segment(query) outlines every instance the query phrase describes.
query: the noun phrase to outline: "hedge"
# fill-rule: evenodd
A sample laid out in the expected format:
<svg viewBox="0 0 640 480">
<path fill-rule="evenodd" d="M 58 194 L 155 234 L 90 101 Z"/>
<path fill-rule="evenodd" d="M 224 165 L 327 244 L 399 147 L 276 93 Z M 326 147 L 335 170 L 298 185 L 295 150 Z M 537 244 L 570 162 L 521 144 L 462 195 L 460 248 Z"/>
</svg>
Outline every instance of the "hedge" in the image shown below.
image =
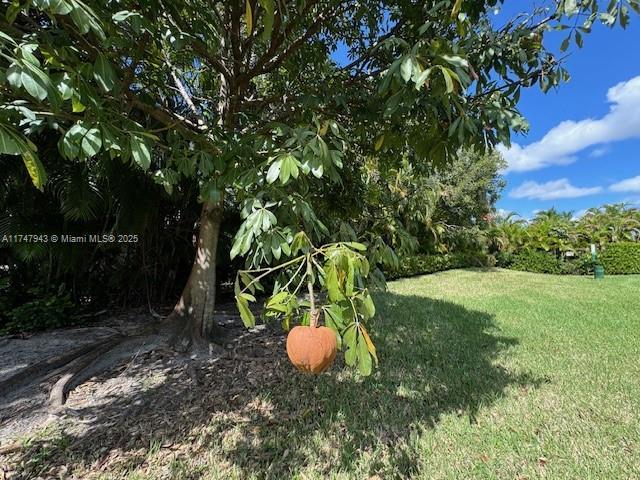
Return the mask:
<svg viewBox="0 0 640 480">
<path fill-rule="evenodd" d="M 514 255 L 497 255 L 498 266 L 511 269 L 536 273 L 587 275 L 593 273 L 593 263 L 589 254 L 571 260 L 556 258 L 555 254 L 539 251 L 525 251 Z M 598 262 L 604 266 L 605 274 L 617 275 L 626 274 L 640 274 L 640 243 L 618 243 L 609 245 L 598 256 Z"/>
<path fill-rule="evenodd" d="M 640 243 L 624 242 L 626 243 L 618 243 L 609 245 L 599 256 L 599 262 L 604 266 L 605 274 L 619 275 L 622 274 L 640 274 Z"/>
<path fill-rule="evenodd" d="M 557 258 L 554 254 L 540 251 L 527 251 L 514 255 L 509 259 L 509 263 L 502 263 L 504 260 L 500 258 L 501 262 L 498 265 L 515 270 L 537 273 L 565 275 L 570 274 L 576 275 L 587 274 L 592 270 L 592 263 L 590 257 L 585 256 L 570 260 L 565 260 Z"/>
<path fill-rule="evenodd" d="M 539 251 L 524 251 L 517 254 L 498 254 L 497 259 L 498 266 L 526 272 L 565 275 L 588 275 L 593 273 L 593 264 L 589 253 L 573 259 L 560 259 L 551 253 Z M 399 268 L 393 271 L 387 271 L 386 276 L 389 280 L 417 275 L 428 274 L 451 269 L 486 266 L 493 266 L 493 257 L 480 253 L 453 253 L 451 254 L 436 254 L 432 255 L 420 254 L 401 258 Z M 623 243 L 611 244 L 599 254 L 598 261 L 604 266 L 605 274 L 617 275 L 622 274 L 640 274 L 640 243 L 630 243 Z"/>
<path fill-rule="evenodd" d="M 422 254 L 418 254 L 400 259 L 400 265 L 398 269 L 386 273 L 387 279 L 394 279 L 432 273 L 459 268 L 475 267 L 486 266 L 489 262 L 488 257 L 481 253 L 455 253 L 451 254 L 436 254 L 432 255 Z"/>
</svg>

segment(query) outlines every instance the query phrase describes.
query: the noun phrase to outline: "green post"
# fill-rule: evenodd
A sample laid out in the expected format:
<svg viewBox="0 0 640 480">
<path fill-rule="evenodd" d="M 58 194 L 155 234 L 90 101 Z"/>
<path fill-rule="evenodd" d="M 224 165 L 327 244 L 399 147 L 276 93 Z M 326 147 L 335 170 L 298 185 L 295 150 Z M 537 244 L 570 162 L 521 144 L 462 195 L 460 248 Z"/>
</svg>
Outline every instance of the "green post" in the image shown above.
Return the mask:
<svg viewBox="0 0 640 480">
<path fill-rule="evenodd" d="M 597 279 L 603 279 L 604 277 L 604 273 L 605 273 L 603 265 L 599 264 L 596 264 L 594 268 L 594 278 Z"/>
<path fill-rule="evenodd" d="M 592 260 L 594 264 L 594 279 L 603 279 L 604 277 L 604 268 L 602 264 L 597 263 L 597 259 L 596 248 L 595 244 L 591 244 L 591 250 Z"/>
</svg>

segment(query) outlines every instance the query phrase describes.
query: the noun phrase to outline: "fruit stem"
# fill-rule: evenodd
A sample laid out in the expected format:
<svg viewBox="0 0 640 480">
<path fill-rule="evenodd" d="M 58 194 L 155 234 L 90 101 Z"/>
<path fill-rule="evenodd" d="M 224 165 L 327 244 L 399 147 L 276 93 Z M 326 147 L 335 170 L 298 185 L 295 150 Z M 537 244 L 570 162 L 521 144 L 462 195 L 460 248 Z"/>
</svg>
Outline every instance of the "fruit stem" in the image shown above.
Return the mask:
<svg viewBox="0 0 640 480">
<path fill-rule="evenodd" d="M 310 302 L 310 327 L 316 328 L 318 323 L 319 313 L 316 309 L 315 302 L 313 283 L 313 273 L 310 253 L 307 256 L 307 283 Z"/>
</svg>

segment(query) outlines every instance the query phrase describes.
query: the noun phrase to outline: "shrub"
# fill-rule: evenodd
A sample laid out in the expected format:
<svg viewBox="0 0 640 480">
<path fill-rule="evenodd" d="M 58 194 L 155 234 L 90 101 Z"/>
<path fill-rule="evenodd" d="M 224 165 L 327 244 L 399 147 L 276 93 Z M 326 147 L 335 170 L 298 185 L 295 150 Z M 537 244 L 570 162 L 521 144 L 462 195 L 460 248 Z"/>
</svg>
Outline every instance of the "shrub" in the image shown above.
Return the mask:
<svg viewBox="0 0 640 480">
<path fill-rule="evenodd" d="M 432 273 L 458 268 L 477 267 L 486 266 L 490 263 L 495 263 L 489 261 L 486 255 L 479 253 L 455 253 L 451 254 L 434 254 L 436 255 L 421 254 L 405 257 L 400 259 L 400 265 L 397 270 L 385 273 L 388 279 L 392 279 Z"/>
<path fill-rule="evenodd" d="M 7 302 L 0 301 L 4 308 L 9 308 L 3 312 L 0 324 L 0 335 L 62 327 L 76 323 L 71 314 L 75 307 L 68 292 L 48 293 L 38 288 L 29 289 L 30 299 L 19 306 L 11 308 Z"/>
<path fill-rule="evenodd" d="M 588 254 L 571 260 L 565 259 L 559 259 L 551 253 L 539 251 L 524 251 L 520 253 L 509 257 L 509 263 L 502 261 L 499 265 L 503 267 L 526 272 L 565 275 L 586 275 L 593 272 L 593 262 Z"/>
<path fill-rule="evenodd" d="M 623 243 L 610 244 L 599 256 L 599 262 L 604 266 L 606 274 L 618 275 L 619 274 L 640 274 L 640 243 L 625 242 Z"/>
<path fill-rule="evenodd" d="M 497 266 L 504 268 L 510 268 L 513 263 L 515 256 L 515 254 L 511 252 L 498 252 L 496 255 Z"/>
<path fill-rule="evenodd" d="M 563 273 L 562 262 L 559 260 L 552 254 L 546 252 L 536 251 L 524 251 L 514 256 L 510 268 L 516 270 L 536 273 L 559 274 Z"/>
</svg>

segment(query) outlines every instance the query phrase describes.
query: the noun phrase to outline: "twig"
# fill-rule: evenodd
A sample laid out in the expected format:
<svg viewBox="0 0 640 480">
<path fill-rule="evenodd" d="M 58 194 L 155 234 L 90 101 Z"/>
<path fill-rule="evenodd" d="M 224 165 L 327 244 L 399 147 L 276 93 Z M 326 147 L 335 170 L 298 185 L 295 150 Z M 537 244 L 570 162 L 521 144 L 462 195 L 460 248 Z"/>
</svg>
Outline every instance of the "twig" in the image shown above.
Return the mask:
<svg viewBox="0 0 640 480">
<path fill-rule="evenodd" d="M 20 443 L 16 442 L 11 444 L 0 446 L 0 455 L 5 455 L 9 454 L 14 453 L 22 449 L 22 445 Z"/>
</svg>

